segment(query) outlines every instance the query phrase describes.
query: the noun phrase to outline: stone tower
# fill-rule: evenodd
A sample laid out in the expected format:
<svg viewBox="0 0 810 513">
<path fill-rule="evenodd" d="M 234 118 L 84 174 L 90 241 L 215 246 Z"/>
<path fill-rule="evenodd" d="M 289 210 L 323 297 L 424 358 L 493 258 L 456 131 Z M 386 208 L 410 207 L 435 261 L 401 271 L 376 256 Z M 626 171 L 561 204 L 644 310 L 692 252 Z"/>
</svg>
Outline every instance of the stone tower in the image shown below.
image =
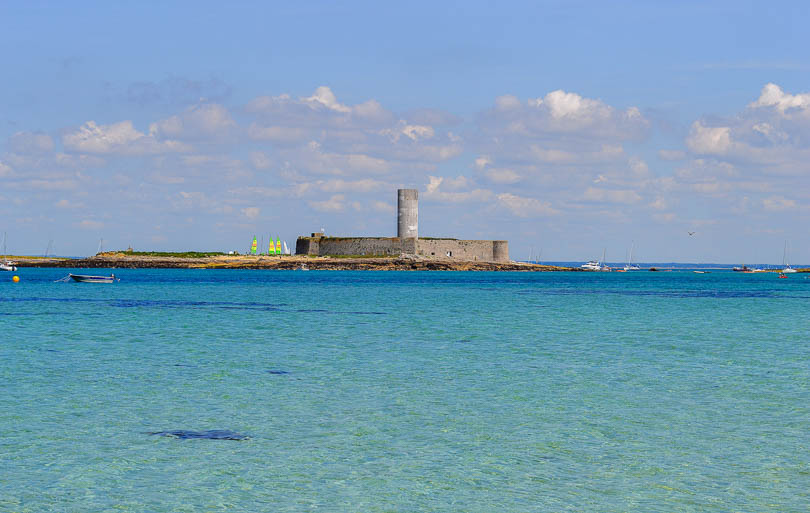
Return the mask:
<svg viewBox="0 0 810 513">
<path fill-rule="evenodd" d="M 414 189 L 398 189 L 398 203 L 397 208 L 398 212 L 397 235 L 400 239 L 409 238 L 418 238 L 418 190 Z"/>
</svg>

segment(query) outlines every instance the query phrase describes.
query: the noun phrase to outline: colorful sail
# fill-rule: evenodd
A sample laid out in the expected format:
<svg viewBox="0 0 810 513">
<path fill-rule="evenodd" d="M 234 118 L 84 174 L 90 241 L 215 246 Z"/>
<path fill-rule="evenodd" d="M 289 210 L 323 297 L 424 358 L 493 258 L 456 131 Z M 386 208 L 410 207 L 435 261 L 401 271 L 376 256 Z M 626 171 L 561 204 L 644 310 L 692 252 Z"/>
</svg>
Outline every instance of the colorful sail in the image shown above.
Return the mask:
<svg viewBox="0 0 810 513">
<path fill-rule="evenodd" d="M 257 239 L 255 235 L 254 237 L 251 246 L 251 251 L 250 249 L 251 254 L 256 255 L 257 253 Z"/>
<path fill-rule="evenodd" d="M 276 241 L 276 252 L 278 255 L 282 255 L 282 247 L 280 239 L 277 236 Z"/>
<path fill-rule="evenodd" d="M 275 247 L 274 240 L 272 236 L 270 236 L 269 241 L 268 250 L 268 254 L 271 255 L 275 255 Z"/>
</svg>

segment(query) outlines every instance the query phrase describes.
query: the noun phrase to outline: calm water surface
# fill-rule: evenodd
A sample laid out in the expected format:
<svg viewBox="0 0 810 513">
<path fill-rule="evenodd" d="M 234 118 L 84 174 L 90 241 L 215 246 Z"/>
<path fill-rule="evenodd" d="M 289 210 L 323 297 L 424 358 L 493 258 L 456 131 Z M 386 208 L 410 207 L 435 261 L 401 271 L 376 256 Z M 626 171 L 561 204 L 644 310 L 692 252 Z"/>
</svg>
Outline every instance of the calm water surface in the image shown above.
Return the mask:
<svg viewBox="0 0 810 513">
<path fill-rule="evenodd" d="M 0 275 L 0 511 L 369 511 L 515 511 L 759 511 L 804 512 L 810 510 L 810 281 L 798 274 L 781 281 L 773 274 L 710 273 L 527 273 L 115 270 L 122 282 L 112 285 L 54 283 L 66 270 L 23 269 L 18 284 Z M 176 439 L 149 432 L 229 430 L 248 440 Z"/>
</svg>

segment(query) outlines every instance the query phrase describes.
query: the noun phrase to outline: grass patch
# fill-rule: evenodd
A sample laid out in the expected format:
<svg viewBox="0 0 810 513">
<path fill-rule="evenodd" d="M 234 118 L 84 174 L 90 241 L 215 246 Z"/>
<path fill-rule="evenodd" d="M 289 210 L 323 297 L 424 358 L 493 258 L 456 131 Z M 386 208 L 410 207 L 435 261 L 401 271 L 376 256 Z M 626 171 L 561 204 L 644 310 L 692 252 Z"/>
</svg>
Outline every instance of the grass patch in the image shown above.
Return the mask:
<svg viewBox="0 0 810 513">
<path fill-rule="evenodd" d="M 145 251 L 126 251 L 121 253 L 128 256 L 143 256 L 160 257 L 183 258 L 204 258 L 214 256 L 223 256 L 227 253 L 219 252 L 199 252 L 195 251 L 177 252 L 167 252 Z"/>
</svg>

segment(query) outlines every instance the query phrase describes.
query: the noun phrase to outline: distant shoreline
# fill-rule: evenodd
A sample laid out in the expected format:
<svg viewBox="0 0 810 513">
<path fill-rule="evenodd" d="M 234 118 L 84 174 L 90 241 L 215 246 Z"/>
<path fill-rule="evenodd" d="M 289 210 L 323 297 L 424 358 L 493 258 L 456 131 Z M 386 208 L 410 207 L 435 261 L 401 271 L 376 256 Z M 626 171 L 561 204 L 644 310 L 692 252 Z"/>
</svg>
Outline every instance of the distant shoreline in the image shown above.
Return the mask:
<svg viewBox="0 0 810 513">
<path fill-rule="evenodd" d="M 172 269 L 258 269 L 295 270 L 304 267 L 310 270 L 429 270 L 452 271 L 513 271 L 532 272 L 583 271 L 578 268 L 514 262 L 459 261 L 446 259 L 430 259 L 406 257 L 315 257 L 291 255 L 280 256 L 258 255 L 219 255 L 196 257 L 130 255 L 123 253 L 104 253 L 86 258 L 13 257 L 18 268 L 83 268 Z"/>
</svg>

